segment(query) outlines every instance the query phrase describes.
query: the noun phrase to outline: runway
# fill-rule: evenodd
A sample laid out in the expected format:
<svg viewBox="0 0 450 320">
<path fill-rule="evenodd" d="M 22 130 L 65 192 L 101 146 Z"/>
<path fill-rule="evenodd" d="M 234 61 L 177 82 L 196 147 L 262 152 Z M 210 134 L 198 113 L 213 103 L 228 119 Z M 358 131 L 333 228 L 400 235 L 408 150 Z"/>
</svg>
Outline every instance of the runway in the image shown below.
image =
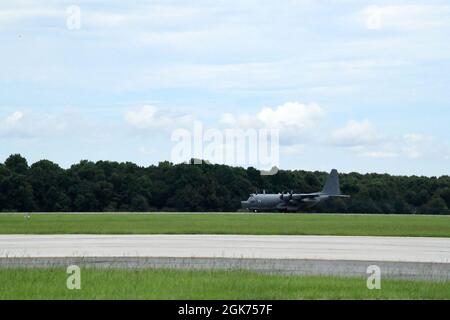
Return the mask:
<svg viewBox="0 0 450 320">
<path fill-rule="evenodd" d="M 414 238 L 392 237 L 352 237 L 330 236 L 254 236 L 212 235 L 0 235 L 0 257 L 131 257 L 191 257 L 214 258 L 254 258 L 277 259 L 313 259 L 336 260 L 380 261 L 415 262 L 450 263 L 450 238 Z"/>
<path fill-rule="evenodd" d="M 98 267 L 137 268 L 213 269 L 242 269 L 265 272 L 274 272 L 286 274 L 312 274 L 358 276 L 365 275 L 367 266 L 374 264 L 379 265 L 387 277 L 450 280 L 450 238 L 359 237 L 323 236 L 254 236 L 212 235 L 0 235 L 0 267 L 30 267 L 65 266 L 72 263 Z"/>
</svg>

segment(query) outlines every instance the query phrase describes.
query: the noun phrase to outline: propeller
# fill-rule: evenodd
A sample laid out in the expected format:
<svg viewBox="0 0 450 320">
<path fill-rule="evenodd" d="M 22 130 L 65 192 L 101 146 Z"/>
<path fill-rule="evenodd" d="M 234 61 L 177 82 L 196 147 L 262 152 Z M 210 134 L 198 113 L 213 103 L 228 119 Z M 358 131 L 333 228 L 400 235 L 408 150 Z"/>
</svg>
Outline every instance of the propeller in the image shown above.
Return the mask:
<svg viewBox="0 0 450 320">
<path fill-rule="evenodd" d="M 292 200 L 293 198 L 293 192 L 291 189 L 290 193 L 287 194 L 283 191 L 281 195 L 280 194 L 280 199 L 283 200 L 284 200 L 286 196 L 288 196 L 288 200 Z"/>
</svg>

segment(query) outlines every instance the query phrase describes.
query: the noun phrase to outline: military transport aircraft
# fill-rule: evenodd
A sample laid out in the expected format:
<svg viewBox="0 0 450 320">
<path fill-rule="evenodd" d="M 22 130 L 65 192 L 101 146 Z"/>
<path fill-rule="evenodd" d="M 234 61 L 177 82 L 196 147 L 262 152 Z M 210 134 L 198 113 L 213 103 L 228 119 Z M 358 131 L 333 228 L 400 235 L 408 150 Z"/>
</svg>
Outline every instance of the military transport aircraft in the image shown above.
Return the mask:
<svg viewBox="0 0 450 320">
<path fill-rule="evenodd" d="M 248 200 L 241 202 L 243 208 L 253 212 L 264 211 L 279 211 L 281 212 L 296 211 L 305 206 L 311 207 L 326 199 L 333 198 L 350 198 L 346 195 L 342 195 L 340 189 L 338 171 L 333 169 L 328 178 L 322 191 L 320 192 L 304 194 L 298 194 L 291 192 L 287 194 L 283 193 L 279 194 L 264 194 L 252 194 Z"/>
</svg>

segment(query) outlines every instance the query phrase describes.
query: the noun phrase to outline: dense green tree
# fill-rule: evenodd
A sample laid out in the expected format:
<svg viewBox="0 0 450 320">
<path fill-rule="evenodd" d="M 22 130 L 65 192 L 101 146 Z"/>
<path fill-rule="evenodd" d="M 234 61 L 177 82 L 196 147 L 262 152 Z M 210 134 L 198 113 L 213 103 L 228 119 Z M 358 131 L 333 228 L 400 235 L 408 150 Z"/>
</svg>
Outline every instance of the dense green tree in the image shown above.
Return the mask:
<svg viewBox="0 0 450 320">
<path fill-rule="evenodd" d="M 33 200 L 33 190 L 31 186 L 24 175 L 20 175 L 12 172 L 9 176 L 5 177 L 0 180 L 0 211 L 18 211 L 20 212 L 31 211 L 34 209 Z"/>
<path fill-rule="evenodd" d="M 131 211 L 136 212 L 145 212 L 149 210 L 149 207 L 147 199 L 143 196 L 141 195 L 137 195 L 135 196 L 134 196 L 131 202 L 131 206 L 130 207 Z"/>
<path fill-rule="evenodd" d="M 27 174 L 28 170 L 28 164 L 25 158 L 17 154 L 10 156 L 0 168 L 0 211 L 31 211 L 34 209 L 33 198 L 33 190 L 28 180 Z"/>
<path fill-rule="evenodd" d="M 450 189 L 449 187 L 445 187 L 447 188 L 442 189 L 441 194 L 440 193 L 441 198 L 445 201 L 448 208 L 450 208 Z"/>
<path fill-rule="evenodd" d="M 28 164 L 26 159 L 20 155 L 19 154 L 15 154 L 8 157 L 5 162 L 5 166 L 13 173 L 25 175 L 27 173 L 28 169 Z"/>
<path fill-rule="evenodd" d="M 237 211 L 240 207 L 240 201 L 246 199 L 250 193 L 266 191 L 275 193 L 283 191 L 310 192 L 321 190 L 328 174 L 324 172 L 291 171 L 281 170 L 275 176 L 261 176 L 260 172 L 254 168 L 235 168 L 223 165 L 201 164 L 181 164 L 175 165 L 169 162 L 161 162 L 157 166 L 141 167 L 129 162 L 123 163 L 107 161 L 94 162 L 83 160 L 67 169 L 63 169 L 51 161 L 41 160 L 29 166 L 25 158 L 16 154 L 9 157 L 4 164 L 0 164 L 0 211 L 137 211 L 158 210 L 181 211 Z M 315 207 L 304 210 L 316 212 L 366 213 L 430 214 L 450 214 L 450 176 L 444 176 L 439 178 L 392 176 L 387 175 L 350 173 L 340 175 L 342 192 L 351 195 L 351 199 L 337 199 L 326 201 Z"/>
<path fill-rule="evenodd" d="M 421 213 L 428 214 L 437 214 L 435 215 L 444 214 L 448 214 L 449 209 L 448 208 L 445 202 L 442 198 L 438 197 L 433 197 L 431 200 L 422 207 Z"/>
<path fill-rule="evenodd" d="M 46 212 L 59 211 L 68 211 L 70 208 L 70 204 L 64 191 L 61 187 L 64 175 L 64 170 L 57 165 L 47 160 L 42 160 L 33 164 L 30 168 L 28 174 L 28 182 L 32 185 L 33 190 L 35 206 Z"/>
</svg>

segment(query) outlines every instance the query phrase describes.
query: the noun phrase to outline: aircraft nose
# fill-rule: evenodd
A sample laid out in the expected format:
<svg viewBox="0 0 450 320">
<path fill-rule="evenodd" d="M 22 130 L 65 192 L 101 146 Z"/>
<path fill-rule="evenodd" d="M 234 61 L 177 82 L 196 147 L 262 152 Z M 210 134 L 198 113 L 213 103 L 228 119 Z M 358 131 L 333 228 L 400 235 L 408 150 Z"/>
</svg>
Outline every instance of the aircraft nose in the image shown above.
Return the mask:
<svg viewBox="0 0 450 320">
<path fill-rule="evenodd" d="M 241 204 L 242 208 L 248 208 L 249 206 L 249 202 L 247 201 L 241 201 Z"/>
</svg>

